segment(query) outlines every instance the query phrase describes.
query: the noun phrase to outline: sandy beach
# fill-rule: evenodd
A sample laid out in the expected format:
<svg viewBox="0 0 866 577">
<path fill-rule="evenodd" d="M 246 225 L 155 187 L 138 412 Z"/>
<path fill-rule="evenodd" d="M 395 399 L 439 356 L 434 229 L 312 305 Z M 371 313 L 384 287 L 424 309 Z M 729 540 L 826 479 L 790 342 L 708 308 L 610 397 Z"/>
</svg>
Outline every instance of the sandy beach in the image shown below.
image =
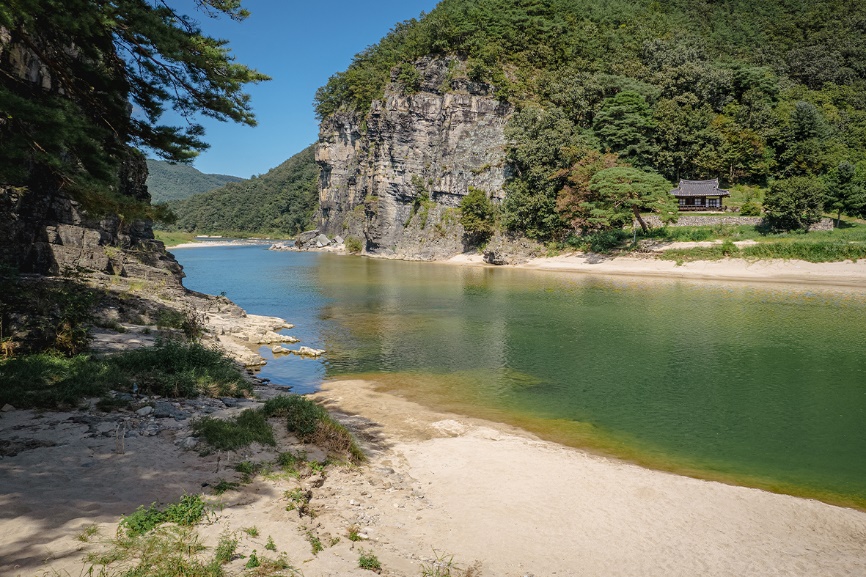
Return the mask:
<svg viewBox="0 0 866 577">
<path fill-rule="evenodd" d="M 268 536 L 303 575 L 369 575 L 357 567 L 359 550 L 372 551 L 382 563 L 384 575 L 414 576 L 435 561 L 434 552 L 448 556 L 462 569 L 479 564 L 483 575 L 513 577 L 529 575 L 592 576 L 674 576 L 861 575 L 866 573 L 866 513 L 783 495 L 672 475 L 549 443 L 504 425 L 433 411 L 390 394 L 377 392 L 373 383 L 361 381 L 329 382 L 315 397 L 358 434 L 370 460 L 360 467 L 330 466 L 323 473 L 297 479 L 283 476 L 260 477 L 237 490 L 214 497 L 211 488 L 217 479 L 238 479 L 232 467 L 241 460 L 268 461 L 280 450 L 315 450 L 282 433 L 276 450 L 259 447 L 202 457 L 177 445 L 189 434 L 185 422 L 171 422 L 157 435 L 128 438 L 123 455 L 117 452 L 111 417 L 88 420 L 84 413 L 9 412 L 0 419 L 0 436 L 17 439 L 18 454 L 0 459 L 0 484 L 3 488 L 0 527 L 0 575 L 81 575 L 90 566 L 81 561 L 87 553 L 105 549 L 120 516 L 152 502 L 172 502 L 185 493 L 203 492 L 214 505 L 214 514 L 198 531 L 205 546 L 213 547 L 221 534 L 237 535 L 240 554 L 262 553 Z M 297 487 L 310 491 L 313 518 L 286 510 L 288 490 Z M 315 556 L 311 553 L 306 535 L 313 531 L 327 546 Z M 96 538 L 80 541 L 82 530 L 93 523 L 99 528 Z M 362 540 L 355 544 L 345 537 L 349 527 L 357 527 Z M 228 565 L 229 574 L 242 574 L 243 558 Z M 255 538 L 242 531 L 252 525 L 259 531 Z M 215 414 L 228 414 L 244 409 L 236 406 Z"/>
<path fill-rule="evenodd" d="M 650 255 L 643 258 L 575 253 L 562 256 L 535 258 L 519 265 L 504 265 L 517 268 L 588 274 L 675 278 L 743 282 L 767 282 L 793 284 L 815 284 L 866 288 L 866 260 L 838 262 L 817 263 L 795 260 L 750 260 L 731 258 L 714 261 L 703 261 L 687 262 L 680 265 L 673 261 L 657 259 Z M 485 264 L 481 254 L 462 254 L 443 262 L 457 265 L 480 266 L 494 266 Z"/>
<path fill-rule="evenodd" d="M 236 246 L 252 246 L 250 245 L 267 246 L 273 244 L 274 240 L 262 239 L 236 239 L 232 240 L 204 240 L 182 243 L 167 248 L 169 251 L 177 249 L 202 248 Z"/>
</svg>

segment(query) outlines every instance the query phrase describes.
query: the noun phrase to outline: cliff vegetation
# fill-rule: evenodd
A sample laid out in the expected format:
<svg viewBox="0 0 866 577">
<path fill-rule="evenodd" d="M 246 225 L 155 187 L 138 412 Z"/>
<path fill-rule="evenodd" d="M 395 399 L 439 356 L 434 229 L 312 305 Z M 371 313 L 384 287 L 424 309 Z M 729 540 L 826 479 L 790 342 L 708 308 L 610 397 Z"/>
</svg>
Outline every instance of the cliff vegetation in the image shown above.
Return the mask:
<svg viewBox="0 0 866 577">
<path fill-rule="evenodd" d="M 147 159 L 148 176 L 146 182 L 153 203 L 162 203 L 174 200 L 180 200 L 221 187 L 230 182 L 239 182 L 245 180 L 239 177 L 219 174 L 206 174 L 187 164 Z"/>
<path fill-rule="evenodd" d="M 229 183 L 220 188 L 179 201 L 167 204 L 176 216 L 175 224 L 161 226 L 170 231 L 198 232 L 202 234 L 225 233 L 284 235 L 290 236 L 302 231 L 310 225 L 318 200 L 317 186 L 319 170 L 314 158 L 314 146 L 310 146 L 266 173 L 244 181 Z"/>
<path fill-rule="evenodd" d="M 497 100 L 514 108 L 505 131 L 507 172 L 500 218 L 506 228 L 544 241 L 605 227 L 593 225 L 593 208 L 610 211 L 614 203 L 588 185 L 596 171 L 620 166 L 662 175 L 666 180 L 720 178 L 724 186 L 739 186 L 762 190 L 776 182 L 771 191 L 820 190 L 821 207 L 836 214 L 861 215 L 866 211 L 866 58 L 866 5 L 838 0 L 821 0 L 808 3 L 773 0 L 764 2 L 684 0 L 665 2 L 642 0 L 444 0 L 428 14 L 397 24 L 385 38 L 356 55 L 348 69 L 333 76 L 316 94 L 316 110 L 326 128 L 349 116 L 357 117 L 359 138 L 379 138 L 364 131 L 381 111 L 374 103 L 390 97 L 395 86 L 406 99 L 421 91 L 447 93 L 459 87 L 488 84 Z M 419 61 L 427 57 L 449 62 L 448 75 L 440 86 L 430 87 Z M 759 211 L 752 196 L 746 200 L 747 212 Z M 597 154 L 613 155 L 604 162 Z"/>
</svg>

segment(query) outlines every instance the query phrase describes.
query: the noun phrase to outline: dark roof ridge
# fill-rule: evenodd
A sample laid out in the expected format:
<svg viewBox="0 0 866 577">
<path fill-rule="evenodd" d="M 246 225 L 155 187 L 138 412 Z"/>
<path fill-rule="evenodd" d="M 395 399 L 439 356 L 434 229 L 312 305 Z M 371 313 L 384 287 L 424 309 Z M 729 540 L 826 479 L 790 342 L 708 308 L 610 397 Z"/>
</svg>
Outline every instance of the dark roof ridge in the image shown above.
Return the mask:
<svg viewBox="0 0 866 577">
<path fill-rule="evenodd" d="M 729 190 L 719 188 L 719 178 L 707 180 L 692 180 L 680 179 L 679 184 L 671 193 L 676 196 L 730 196 Z"/>
</svg>

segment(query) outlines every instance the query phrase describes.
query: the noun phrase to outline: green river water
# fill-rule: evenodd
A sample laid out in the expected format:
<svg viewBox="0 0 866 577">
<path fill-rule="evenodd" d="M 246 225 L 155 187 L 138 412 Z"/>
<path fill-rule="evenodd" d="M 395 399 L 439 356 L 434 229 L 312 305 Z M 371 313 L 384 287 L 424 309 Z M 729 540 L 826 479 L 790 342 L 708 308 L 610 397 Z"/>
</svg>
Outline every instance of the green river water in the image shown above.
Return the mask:
<svg viewBox="0 0 866 577">
<path fill-rule="evenodd" d="M 274 381 L 300 386 L 315 379 L 364 375 L 401 394 L 431 406 L 512 423 L 559 442 L 586 447 L 662 469 L 866 507 L 866 290 L 598 276 L 366 259 L 317 254 L 277 253 L 247 248 L 233 250 L 212 248 L 177 252 L 188 273 L 187 286 L 210 293 L 227 289 L 228 296 L 252 312 L 282 316 L 304 326 L 303 344 L 321 345 L 329 351 L 323 361 L 273 360 L 262 373 Z M 255 282 L 243 282 L 246 266 L 257 273 Z"/>
</svg>

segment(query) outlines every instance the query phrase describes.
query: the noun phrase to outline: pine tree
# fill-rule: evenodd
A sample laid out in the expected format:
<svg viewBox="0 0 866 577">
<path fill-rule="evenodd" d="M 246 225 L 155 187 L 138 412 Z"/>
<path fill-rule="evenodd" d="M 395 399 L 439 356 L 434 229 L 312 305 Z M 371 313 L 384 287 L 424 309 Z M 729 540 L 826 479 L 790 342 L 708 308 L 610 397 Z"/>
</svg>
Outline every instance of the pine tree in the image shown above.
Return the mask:
<svg viewBox="0 0 866 577">
<path fill-rule="evenodd" d="M 73 190 L 84 188 L 105 188 L 116 180 L 118 166 L 130 146 L 149 149 L 166 160 L 188 161 L 208 146 L 202 139 L 204 131 L 196 119 L 200 115 L 252 125 L 256 123 L 243 85 L 267 80 L 267 76 L 234 61 L 226 42 L 206 36 L 191 17 L 181 14 L 167 2 L 151 0 L 7 0 L 0 5 L 0 141 L 4 150 L 0 158 L 0 184 L 31 185 L 34 177 L 49 178 L 58 185 Z M 248 15 L 238 0 L 196 0 L 197 7 L 210 16 L 224 15 L 240 21 Z M 186 127 L 163 125 L 162 113 L 170 109 L 179 115 Z"/>
</svg>

